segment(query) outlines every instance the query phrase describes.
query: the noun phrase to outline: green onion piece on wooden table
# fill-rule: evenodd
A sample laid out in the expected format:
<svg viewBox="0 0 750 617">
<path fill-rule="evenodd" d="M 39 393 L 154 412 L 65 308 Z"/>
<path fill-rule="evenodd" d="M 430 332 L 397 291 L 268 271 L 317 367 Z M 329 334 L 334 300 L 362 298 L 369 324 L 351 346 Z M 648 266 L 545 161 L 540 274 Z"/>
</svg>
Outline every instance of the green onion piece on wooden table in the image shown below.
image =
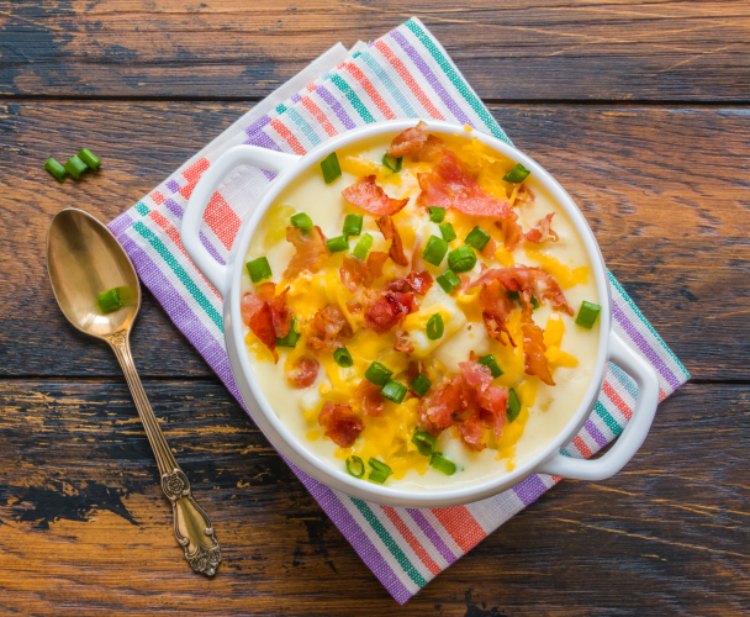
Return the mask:
<svg viewBox="0 0 750 617">
<path fill-rule="evenodd" d="M 421 372 L 410 384 L 412 390 L 416 395 L 420 397 L 424 396 L 431 386 L 431 381 Z"/>
<path fill-rule="evenodd" d="M 422 258 L 426 261 L 436 266 L 440 265 L 449 247 L 447 242 L 441 238 L 431 235 L 426 244 L 422 256 Z"/>
<path fill-rule="evenodd" d="M 289 331 L 283 338 L 277 338 L 276 343 L 278 347 L 294 348 L 299 340 L 301 336 L 300 332 L 297 327 L 297 321 L 294 315 L 291 320 Z"/>
<path fill-rule="evenodd" d="M 271 277 L 272 273 L 270 265 L 266 257 L 263 256 L 247 262 L 246 267 L 252 281 L 255 283 Z"/>
<path fill-rule="evenodd" d="M 368 477 L 368 480 L 383 484 L 387 479 L 393 473 L 391 468 L 385 463 L 373 458 L 369 458 L 368 463 L 372 469 Z"/>
<path fill-rule="evenodd" d="M 343 228 L 343 236 L 357 236 L 361 233 L 363 222 L 363 216 L 360 214 L 347 214 L 344 221 Z"/>
<path fill-rule="evenodd" d="M 320 164 L 324 180 L 326 184 L 329 184 L 341 176 L 341 170 L 336 152 L 331 152 L 328 156 L 323 159 Z"/>
<path fill-rule="evenodd" d="M 56 158 L 51 157 L 46 160 L 44 164 L 44 168 L 60 183 L 64 182 L 67 172 L 64 166 L 55 159 Z"/>
<path fill-rule="evenodd" d="M 353 361 L 352 357 L 350 353 L 346 347 L 338 347 L 333 353 L 334 359 L 339 366 L 346 368 L 353 366 Z"/>
<path fill-rule="evenodd" d="M 517 163 L 512 169 L 507 172 L 503 178 L 504 181 L 517 184 L 522 182 L 529 176 L 530 172 L 527 168 L 524 167 L 521 163 Z"/>
<path fill-rule="evenodd" d="M 326 247 L 330 253 L 342 252 L 348 250 L 349 246 L 346 236 L 343 235 L 335 237 L 326 240 Z"/>
<path fill-rule="evenodd" d="M 457 235 L 453 227 L 450 223 L 442 223 L 438 225 L 443 238 L 446 242 L 450 242 L 456 239 Z"/>
<path fill-rule="evenodd" d="M 453 475 L 456 471 L 456 464 L 443 456 L 441 453 L 433 452 L 430 459 L 430 465 L 437 470 L 447 475 Z"/>
<path fill-rule="evenodd" d="M 386 367 L 382 364 L 374 360 L 367 369 L 364 374 L 365 378 L 376 385 L 383 386 L 387 383 L 393 373 Z"/>
<path fill-rule="evenodd" d="M 429 217 L 431 222 L 439 223 L 443 222 L 446 213 L 445 208 L 439 207 L 429 207 Z"/>
<path fill-rule="evenodd" d="M 427 337 L 431 340 L 436 340 L 442 337 L 444 330 L 444 322 L 442 316 L 438 313 L 431 316 L 427 322 L 426 327 L 426 331 Z"/>
<path fill-rule="evenodd" d="M 292 216 L 290 219 L 291 224 L 306 233 L 310 231 L 313 227 L 313 222 L 309 215 L 303 212 L 299 212 Z"/>
<path fill-rule="evenodd" d="M 383 165 L 393 172 L 399 172 L 402 168 L 402 157 L 394 157 L 386 153 L 383 157 L 382 161 Z"/>
<path fill-rule="evenodd" d="M 483 250 L 490 239 L 490 235 L 480 227 L 476 225 L 465 238 L 465 243 L 475 248 L 479 251 Z"/>
<path fill-rule="evenodd" d="M 460 278 L 450 269 L 442 274 L 436 277 L 437 282 L 443 289 L 446 293 L 450 293 L 456 289 L 461 283 Z"/>
<path fill-rule="evenodd" d="M 416 446 L 420 453 L 425 456 L 431 456 L 434 450 L 437 441 L 435 437 L 428 432 L 416 429 L 411 440 Z"/>
<path fill-rule="evenodd" d="M 365 466 L 363 460 L 358 456 L 354 455 L 346 458 L 346 471 L 351 475 L 356 478 L 362 478 L 365 473 Z"/>
<path fill-rule="evenodd" d="M 98 170 L 101 166 L 101 161 L 92 151 L 87 148 L 82 148 L 77 154 L 78 158 L 82 160 L 90 169 L 94 170 Z"/>
<path fill-rule="evenodd" d="M 518 416 L 520 412 L 521 408 L 521 403 L 519 398 L 514 388 L 510 388 L 509 393 L 507 405 L 507 416 L 508 422 L 513 422 Z"/>
<path fill-rule="evenodd" d="M 373 242 L 373 238 L 369 233 L 365 233 L 359 240 L 352 251 L 352 254 L 357 258 L 363 261 L 365 260 L 372 246 Z"/>
<path fill-rule="evenodd" d="M 389 379 L 381 388 L 381 395 L 395 403 L 401 403 L 406 395 L 408 390 L 408 388 L 403 384 L 394 380 Z"/>
<path fill-rule="evenodd" d="M 596 321 L 601 311 L 601 306 L 597 304 L 587 301 L 583 301 L 576 318 L 575 323 L 587 329 L 591 329 Z"/>
<path fill-rule="evenodd" d="M 470 246 L 463 246 L 448 253 L 448 262 L 449 268 L 455 272 L 466 272 L 473 269 L 477 261 L 476 255 Z"/>
<path fill-rule="evenodd" d="M 493 354 L 488 354 L 478 359 L 479 364 L 486 366 L 490 371 L 493 378 L 497 378 L 503 374 L 502 370 L 498 364 L 496 359 Z"/>
<path fill-rule="evenodd" d="M 79 179 L 84 172 L 89 168 L 84 161 L 80 159 L 76 154 L 67 160 L 64 167 L 68 174 L 75 179 Z"/>
</svg>

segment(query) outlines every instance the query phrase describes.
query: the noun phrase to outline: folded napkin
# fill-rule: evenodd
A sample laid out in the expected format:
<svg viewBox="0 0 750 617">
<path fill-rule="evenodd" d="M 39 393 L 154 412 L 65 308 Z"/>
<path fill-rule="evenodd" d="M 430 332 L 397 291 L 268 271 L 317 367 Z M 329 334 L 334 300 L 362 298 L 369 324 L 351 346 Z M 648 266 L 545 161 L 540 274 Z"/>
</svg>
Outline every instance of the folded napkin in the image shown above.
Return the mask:
<svg viewBox="0 0 750 617">
<path fill-rule="evenodd" d="M 241 398 L 233 380 L 223 340 L 222 300 L 186 256 L 179 237 L 179 228 L 188 197 L 203 171 L 227 148 L 243 143 L 301 155 L 331 136 L 355 127 L 385 119 L 429 117 L 469 125 L 509 142 L 505 134 L 436 39 L 417 18 L 413 18 L 371 43 L 355 45 L 350 51 L 338 43 L 289 82 L 253 108 L 110 225 L 132 259 L 140 277 L 171 318 L 241 403 Z M 404 603 L 431 579 L 555 484 L 557 480 L 545 475 L 533 475 L 509 491 L 470 505 L 435 509 L 396 508 L 364 502 L 333 491 L 294 469 L 295 473 L 397 602 Z M 201 237 L 206 248 L 221 263 L 226 261 L 235 235 L 274 176 L 266 171 L 244 168 L 230 174 L 207 208 Z M 615 438 L 629 420 L 636 393 L 635 383 L 616 366 L 610 365 L 595 411 L 566 450 L 568 455 L 589 457 Z M 638 348 L 659 373 L 662 400 L 690 378 L 687 372 L 611 274 L 615 330 Z"/>
</svg>

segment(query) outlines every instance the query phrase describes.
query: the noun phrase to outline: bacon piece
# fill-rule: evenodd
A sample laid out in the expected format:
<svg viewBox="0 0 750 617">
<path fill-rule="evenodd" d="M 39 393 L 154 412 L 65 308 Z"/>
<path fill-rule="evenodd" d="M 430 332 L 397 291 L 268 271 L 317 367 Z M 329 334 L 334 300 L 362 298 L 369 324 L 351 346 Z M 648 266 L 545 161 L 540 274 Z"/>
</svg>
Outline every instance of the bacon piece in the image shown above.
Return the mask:
<svg viewBox="0 0 750 617">
<path fill-rule="evenodd" d="M 359 403 L 360 407 L 365 414 L 371 416 L 379 416 L 384 409 L 385 403 L 385 399 L 380 391 L 380 387 L 366 379 L 362 379 L 354 393 L 354 399 Z"/>
<path fill-rule="evenodd" d="M 496 198 L 483 191 L 479 186 L 475 178 L 466 172 L 462 167 L 459 159 L 452 151 L 445 150 L 440 161 L 430 173 L 420 173 L 418 176 L 421 192 L 418 198 L 418 203 L 425 206 L 436 206 L 455 209 L 470 216 L 486 216 L 497 217 L 508 220 L 515 220 L 516 215 L 507 201 Z"/>
<path fill-rule="evenodd" d="M 555 213 L 553 212 L 548 214 L 537 222 L 536 226 L 525 233 L 526 240 L 533 243 L 541 243 L 547 240 L 558 241 L 559 237 L 557 233 L 551 228 L 551 222 Z"/>
<path fill-rule="evenodd" d="M 492 280 L 498 280 L 507 291 L 518 292 L 525 307 L 531 307 L 531 296 L 534 295 L 537 299 L 549 301 L 555 310 L 562 311 L 572 316 L 575 312 L 568 304 L 560 285 L 553 276 L 540 268 L 523 265 L 516 265 L 508 268 L 490 268 L 486 270 L 472 283 L 471 287 L 485 284 Z"/>
<path fill-rule="evenodd" d="M 339 307 L 331 304 L 328 304 L 317 311 L 311 322 L 307 342 L 308 347 L 316 351 L 323 350 L 330 350 L 335 348 L 341 346 L 341 339 L 347 338 L 352 336 L 352 330 L 344 315 Z"/>
<path fill-rule="evenodd" d="M 548 363 L 545 355 L 546 347 L 544 343 L 542 329 L 534 323 L 531 313 L 531 309 L 524 307 L 522 314 L 522 323 L 523 345 L 525 360 L 525 372 L 530 375 L 536 375 L 545 383 L 549 385 L 555 385 L 550 372 Z"/>
<path fill-rule="evenodd" d="M 386 241 L 390 240 L 391 243 L 389 251 L 389 255 L 396 264 L 404 266 L 408 265 L 409 261 L 404 253 L 402 241 L 397 229 L 391 217 L 387 216 L 382 216 L 375 220 Z"/>
<path fill-rule="evenodd" d="M 433 283 L 433 279 L 428 271 L 416 272 L 412 271 L 404 278 L 396 279 L 387 285 L 386 289 L 393 291 L 406 292 L 412 291 L 419 295 L 425 295 L 429 290 Z"/>
<path fill-rule="evenodd" d="M 362 178 L 342 191 L 342 195 L 347 201 L 356 206 L 375 216 L 392 215 L 400 211 L 408 202 L 408 198 L 399 200 L 389 197 L 380 186 L 375 183 L 376 175 L 370 175 Z"/>
<path fill-rule="evenodd" d="M 296 361 L 286 375 L 288 383 L 293 387 L 299 389 L 308 387 L 314 383 L 317 377 L 319 369 L 319 362 L 313 358 L 304 356 Z"/>
<path fill-rule="evenodd" d="M 482 285 L 478 299 L 486 329 L 490 337 L 502 343 L 504 333 L 509 343 L 515 347 L 515 343 L 505 322 L 513 307 L 512 302 L 498 280 L 490 280 Z"/>
<path fill-rule="evenodd" d="M 286 287 L 282 293 L 275 296 L 271 299 L 268 302 L 272 312 L 274 328 L 277 338 L 284 338 L 289 332 L 293 315 L 286 301 L 287 295 L 290 287 Z"/>
<path fill-rule="evenodd" d="M 426 133 L 425 129 L 426 125 L 422 120 L 415 126 L 404 130 L 394 138 L 388 150 L 389 155 L 395 157 L 402 157 L 406 156 L 416 160 L 431 160 L 437 157 L 443 149 L 443 141 L 433 135 Z"/>
<path fill-rule="evenodd" d="M 365 325 L 378 333 L 385 333 L 398 324 L 404 319 L 406 315 L 416 310 L 417 306 L 412 293 L 406 293 L 394 291 L 387 291 L 375 300 L 365 311 Z"/>
<path fill-rule="evenodd" d="M 276 329 L 275 329 L 273 312 L 269 302 L 261 300 L 255 293 L 248 292 L 243 295 L 241 302 L 241 312 L 243 320 L 260 341 L 272 352 L 275 361 L 279 360 L 276 350 Z"/>
<path fill-rule="evenodd" d="M 303 271 L 317 272 L 323 265 L 328 255 L 324 235 L 318 226 L 314 226 L 312 230 L 306 233 L 294 226 L 288 226 L 286 232 L 287 240 L 295 246 L 296 252 L 291 259 L 284 274 L 284 278 L 292 278 Z"/>
<path fill-rule="evenodd" d="M 454 412 L 458 412 L 466 406 L 463 397 L 463 381 L 461 376 L 456 376 L 439 388 L 433 388 L 428 396 L 422 399 L 421 410 L 421 424 L 433 433 L 437 433 L 451 426 L 454 421 Z"/>
<path fill-rule="evenodd" d="M 350 447 L 354 442 L 364 428 L 363 422 L 360 418 L 352 409 L 350 405 L 342 404 L 336 404 L 330 401 L 326 401 L 319 414 L 318 420 L 319 424 L 325 428 L 325 435 L 331 439 L 341 447 Z"/>
<path fill-rule="evenodd" d="M 415 349 L 413 341 L 409 338 L 408 332 L 404 331 L 400 331 L 396 333 L 396 337 L 393 346 L 394 350 L 404 353 L 409 354 L 413 353 Z"/>
<path fill-rule="evenodd" d="M 505 419 L 505 412 L 507 404 L 508 392 L 503 388 L 492 385 L 492 377 L 489 369 L 475 361 L 458 363 L 466 384 L 473 389 L 480 412 L 480 418 L 488 425 L 493 427 L 497 438 L 501 434 Z"/>
<path fill-rule="evenodd" d="M 364 262 L 348 255 L 344 256 L 342 266 L 339 271 L 341 280 L 349 291 L 353 291 L 362 286 L 369 287 L 375 280 L 381 276 L 384 263 L 388 256 L 387 254 L 379 251 L 371 251 L 366 262 Z"/>
</svg>

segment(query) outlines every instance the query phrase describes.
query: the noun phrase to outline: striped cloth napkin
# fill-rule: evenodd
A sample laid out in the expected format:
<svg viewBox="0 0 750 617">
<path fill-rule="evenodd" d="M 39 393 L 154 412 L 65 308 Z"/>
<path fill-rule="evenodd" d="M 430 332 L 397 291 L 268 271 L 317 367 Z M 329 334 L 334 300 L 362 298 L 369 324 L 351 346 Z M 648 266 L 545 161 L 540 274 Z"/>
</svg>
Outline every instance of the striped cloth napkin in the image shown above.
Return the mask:
<svg viewBox="0 0 750 617">
<path fill-rule="evenodd" d="M 280 89 L 254 107 L 130 209 L 113 221 L 110 226 L 136 265 L 140 278 L 178 326 L 242 405 L 231 371 L 223 342 L 222 299 L 197 270 L 183 250 L 179 236 L 180 223 L 189 195 L 203 171 L 225 150 L 241 142 L 301 155 L 331 136 L 367 123 L 402 117 L 428 117 L 467 124 L 506 141 L 510 141 L 436 39 L 417 18 L 413 18 L 371 43 L 355 45 L 350 51 L 338 43 Z M 404 603 L 436 575 L 555 484 L 558 479 L 535 474 L 505 493 L 470 505 L 436 509 L 392 508 L 354 499 L 323 486 L 295 469 L 296 474 L 397 602 Z M 245 168 L 231 174 L 208 205 L 202 236 L 203 243 L 218 261 L 225 262 L 237 231 L 273 178 L 267 171 Z M 686 370 L 653 329 L 614 277 L 610 275 L 614 306 L 614 328 L 637 347 L 659 372 L 662 400 L 690 378 Z M 588 457 L 614 439 L 628 422 L 636 393 L 634 382 L 611 364 L 594 413 L 567 449 L 568 455 Z"/>
</svg>

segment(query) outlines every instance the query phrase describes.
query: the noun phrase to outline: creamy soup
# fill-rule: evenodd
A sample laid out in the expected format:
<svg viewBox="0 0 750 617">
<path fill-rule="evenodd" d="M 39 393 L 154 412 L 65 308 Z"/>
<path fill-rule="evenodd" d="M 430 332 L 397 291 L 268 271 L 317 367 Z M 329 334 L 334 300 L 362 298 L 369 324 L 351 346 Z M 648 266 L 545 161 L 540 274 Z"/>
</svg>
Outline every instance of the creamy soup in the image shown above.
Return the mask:
<svg viewBox="0 0 750 617">
<path fill-rule="evenodd" d="M 396 136 L 389 135 L 340 150 L 298 177 L 273 203 L 249 246 L 242 301 L 247 347 L 259 385 L 280 419 L 312 453 L 361 479 L 418 491 L 449 485 L 456 488 L 507 472 L 542 448 L 563 429 L 580 404 L 593 374 L 599 337 L 596 285 L 583 243 L 563 210 L 526 169 L 467 135 L 429 135 L 419 125 Z"/>
</svg>

